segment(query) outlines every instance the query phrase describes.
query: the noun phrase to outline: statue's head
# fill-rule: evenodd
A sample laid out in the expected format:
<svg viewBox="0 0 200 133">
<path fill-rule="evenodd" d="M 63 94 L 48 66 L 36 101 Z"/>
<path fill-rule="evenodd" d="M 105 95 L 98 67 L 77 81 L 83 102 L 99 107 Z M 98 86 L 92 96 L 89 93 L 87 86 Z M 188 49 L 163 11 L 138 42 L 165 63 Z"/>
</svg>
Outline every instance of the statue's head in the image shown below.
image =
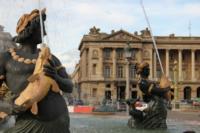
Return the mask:
<svg viewBox="0 0 200 133">
<path fill-rule="evenodd" d="M 28 43 L 38 44 L 41 43 L 42 39 L 41 36 L 41 32 L 40 19 L 39 10 L 35 9 L 29 14 L 24 14 L 24 15 L 20 17 L 19 22 L 18 20 L 16 31 L 18 35 L 13 39 L 16 43 L 20 43 L 22 45 Z M 46 35 L 45 29 L 44 26 L 44 22 L 46 19 L 45 9 L 44 9 L 41 11 L 43 23 L 44 35 Z"/>
<path fill-rule="evenodd" d="M 147 78 L 148 77 L 150 73 L 149 64 L 147 62 L 143 62 L 139 64 L 136 64 L 136 70 L 137 74 L 138 74 L 143 78 Z"/>
</svg>

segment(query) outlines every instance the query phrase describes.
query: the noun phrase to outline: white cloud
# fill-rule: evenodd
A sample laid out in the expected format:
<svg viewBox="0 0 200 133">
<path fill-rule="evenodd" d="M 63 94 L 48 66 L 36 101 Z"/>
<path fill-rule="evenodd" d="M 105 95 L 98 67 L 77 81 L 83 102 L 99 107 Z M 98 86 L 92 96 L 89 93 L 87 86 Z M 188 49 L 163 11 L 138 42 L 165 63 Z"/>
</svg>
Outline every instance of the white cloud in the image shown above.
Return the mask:
<svg viewBox="0 0 200 133">
<path fill-rule="evenodd" d="M 48 32 L 52 50 L 61 60 L 67 67 L 67 71 L 72 72 L 73 69 L 79 58 L 79 54 L 78 50 L 77 50 L 83 34 L 87 34 L 89 30 L 92 26 L 96 26 L 101 29 L 102 32 L 109 32 L 113 29 L 115 30 L 124 29 L 130 32 L 139 31 L 143 29 L 147 26 L 141 7 L 139 4 L 139 0 L 72 0 L 41 0 L 41 6 L 47 8 L 47 15 Z M 173 32 L 183 35 L 187 35 L 188 23 L 190 19 L 192 23 L 192 32 L 196 35 L 200 35 L 200 27 L 198 21 L 199 21 L 200 13 L 199 14 L 200 1 L 196 0 L 189 0 L 191 1 L 183 0 L 143 0 L 152 26 L 156 35 L 164 35 L 169 34 Z M 38 0 L 0 0 L 0 24 L 5 26 L 5 30 L 11 32 L 14 36 L 16 24 L 20 16 L 24 13 L 28 13 L 33 9 L 38 7 Z"/>
<path fill-rule="evenodd" d="M 94 3 L 80 3 L 75 6 L 71 8 L 72 12 L 76 14 L 73 15 L 77 15 L 82 18 L 81 20 L 88 22 L 90 21 L 95 22 L 107 23 L 118 24 L 122 24 L 122 23 L 130 25 L 131 24 L 135 23 L 135 22 L 137 19 L 137 17 L 130 13 L 128 13 L 128 10 L 132 7 L 129 5 L 115 5 L 112 3 L 108 2 L 107 4 L 103 3 L 98 4 Z M 125 9 L 124 6 L 127 6 Z M 133 11 L 134 13 L 134 10 Z"/>
<path fill-rule="evenodd" d="M 74 69 L 76 64 L 78 63 L 79 57 L 79 53 L 77 49 L 72 49 L 70 50 L 65 51 L 67 52 L 61 53 L 55 53 L 55 56 L 57 56 L 61 62 L 64 67 L 65 67 L 67 72 L 70 74 L 72 73 Z"/>
</svg>

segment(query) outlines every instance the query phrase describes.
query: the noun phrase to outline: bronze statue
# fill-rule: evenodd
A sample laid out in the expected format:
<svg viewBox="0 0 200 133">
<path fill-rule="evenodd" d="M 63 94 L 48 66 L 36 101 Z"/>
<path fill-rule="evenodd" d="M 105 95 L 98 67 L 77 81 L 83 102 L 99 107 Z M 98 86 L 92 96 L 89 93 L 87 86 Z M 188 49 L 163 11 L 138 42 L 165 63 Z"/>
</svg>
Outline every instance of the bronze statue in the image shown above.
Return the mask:
<svg viewBox="0 0 200 133">
<path fill-rule="evenodd" d="M 37 104 L 37 112 L 33 113 L 29 106 L 24 106 L 16 105 L 17 102 L 15 101 L 29 84 L 28 78 L 33 74 L 38 57 L 41 50 L 36 47 L 42 42 L 40 24 L 39 10 L 33 10 L 30 14 L 26 14 L 22 16 L 18 22 L 17 29 L 17 36 L 13 38 L 15 42 L 20 44 L 19 48 L 12 49 L 6 52 L 0 54 L 0 85 L 2 85 L 4 81 L 9 88 L 8 92 L 10 97 L 9 101 L 11 104 L 12 110 L 7 112 L 10 115 L 16 115 L 16 121 L 15 126 L 11 128 L 6 130 L 5 133 L 66 133 L 70 133 L 69 128 L 69 118 L 67 106 L 63 97 L 58 91 L 53 91 L 54 86 L 49 86 L 48 91 L 45 97 L 41 99 Z M 43 71 L 44 75 L 50 77 L 57 84 L 58 88 L 64 92 L 71 93 L 72 91 L 73 85 L 69 77 L 61 63 L 57 57 L 51 54 L 51 58 L 48 59 L 48 64 L 43 66 Z M 45 10 L 42 13 L 42 20 L 45 21 L 46 17 Z M 38 88 L 34 88 L 36 92 Z M 43 23 L 45 35 L 45 28 Z"/>
<path fill-rule="evenodd" d="M 131 119 L 129 119 L 128 125 L 131 127 L 146 129 L 158 129 L 156 128 L 165 129 L 167 128 L 166 120 L 167 116 L 167 106 L 168 96 L 166 96 L 170 89 L 170 83 L 168 79 L 166 78 L 162 79 L 160 85 L 156 84 L 156 83 L 151 81 L 148 79 L 149 73 L 149 64 L 145 62 L 139 63 L 136 67 L 137 74 L 141 75 L 140 76 L 140 80 L 138 82 L 139 90 L 141 91 L 142 95 L 139 99 L 130 100 L 126 103 L 131 107 L 130 113 L 131 117 Z"/>
</svg>

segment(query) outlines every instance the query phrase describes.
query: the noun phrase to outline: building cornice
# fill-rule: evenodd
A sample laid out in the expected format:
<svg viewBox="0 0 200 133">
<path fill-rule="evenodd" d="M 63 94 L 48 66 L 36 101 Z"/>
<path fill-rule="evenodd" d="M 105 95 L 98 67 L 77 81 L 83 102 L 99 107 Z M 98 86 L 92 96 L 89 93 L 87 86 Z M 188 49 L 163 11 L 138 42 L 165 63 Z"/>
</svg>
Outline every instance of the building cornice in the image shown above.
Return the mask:
<svg viewBox="0 0 200 133">
<path fill-rule="evenodd" d="M 124 30 L 119 30 L 119 31 L 111 33 L 112 34 L 100 33 L 98 30 L 98 34 L 92 34 L 84 35 L 81 41 L 78 49 L 81 50 L 83 44 L 92 43 L 128 43 L 126 42 L 135 43 L 142 43 L 140 44 L 152 43 L 152 40 L 150 35 L 148 34 L 144 36 L 143 34 L 139 35 L 130 33 Z M 200 37 L 196 36 L 191 37 L 185 36 L 179 36 L 172 35 L 168 36 L 155 36 L 155 39 L 157 43 L 157 45 L 170 44 L 181 45 L 196 44 L 200 44 Z M 148 33 L 148 29 L 144 30 Z"/>
</svg>

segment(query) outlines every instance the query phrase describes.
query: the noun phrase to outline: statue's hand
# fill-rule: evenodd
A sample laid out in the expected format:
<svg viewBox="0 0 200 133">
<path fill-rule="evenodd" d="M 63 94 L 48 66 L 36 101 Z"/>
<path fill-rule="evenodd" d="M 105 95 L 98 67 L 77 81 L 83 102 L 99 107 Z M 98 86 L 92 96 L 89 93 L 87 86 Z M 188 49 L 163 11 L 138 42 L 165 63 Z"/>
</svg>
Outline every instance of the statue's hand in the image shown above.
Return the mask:
<svg viewBox="0 0 200 133">
<path fill-rule="evenodd" d="M 54 62 L 55 61 L 49 60 L 47 61 L 49 61 L 49 65 L 44 65 L 44 67 L 43 71 L 44 71 L 46 76 L 51 77 L 53 79 L 57 81 L 57 80 L 59 77 L 58 72 L 57 74 L 56 66 Z"/>
<path fill-rule="evenodd" d="M 26 111 L 28 109 L 22 106 L 19 106 L 14 104 L 12 108 L 12 113 L 10 114 L 15 115 L 17 115 L 22 113 Z"/>
<path fill-rule="evenodd" d="M 0 120 L 1 120 L 5 119 L 8 115 L 8 114 L 4 112 L 0 112 Z"/>
</svg>

